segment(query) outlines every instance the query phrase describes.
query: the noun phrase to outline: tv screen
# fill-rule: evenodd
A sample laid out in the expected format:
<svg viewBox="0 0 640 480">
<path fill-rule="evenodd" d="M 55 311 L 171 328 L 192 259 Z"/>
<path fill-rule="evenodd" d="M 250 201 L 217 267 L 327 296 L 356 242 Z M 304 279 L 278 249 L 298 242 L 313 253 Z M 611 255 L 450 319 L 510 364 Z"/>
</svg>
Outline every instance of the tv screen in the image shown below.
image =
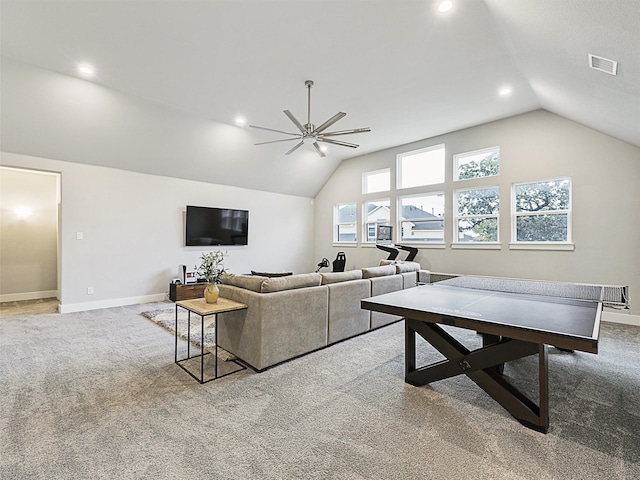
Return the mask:
<svg viewBox="0 0 640 480">
<path fill-rule="evenodd" d="M 249 212 L 245 210 L 192 206 L 186 206 L 186 246 L 231 245 L 248 245 L 248 218 Z"/>
</svg>

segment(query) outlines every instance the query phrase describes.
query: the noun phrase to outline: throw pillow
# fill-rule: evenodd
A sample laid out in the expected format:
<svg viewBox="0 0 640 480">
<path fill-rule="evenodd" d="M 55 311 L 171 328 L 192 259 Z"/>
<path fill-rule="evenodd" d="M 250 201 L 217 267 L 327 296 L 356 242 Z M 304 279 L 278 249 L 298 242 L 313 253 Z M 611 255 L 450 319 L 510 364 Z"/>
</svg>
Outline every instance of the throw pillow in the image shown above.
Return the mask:
<svg viewBox="0 0 640 480">
<path fill-rule="evenodd" d="M 293 274 L 293 272 L 262 272 L 251 270 L 251 274 L 255 276 L 259 276 L 271 278 L 294 275 Z"/>
</svg>

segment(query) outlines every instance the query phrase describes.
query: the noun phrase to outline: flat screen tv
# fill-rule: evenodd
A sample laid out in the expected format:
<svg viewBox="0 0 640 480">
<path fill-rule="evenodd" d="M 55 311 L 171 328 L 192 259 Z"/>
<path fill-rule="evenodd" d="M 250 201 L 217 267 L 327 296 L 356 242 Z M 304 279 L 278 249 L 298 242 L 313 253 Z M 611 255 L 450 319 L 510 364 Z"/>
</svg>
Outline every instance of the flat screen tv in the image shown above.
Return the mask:
<svg viewBox="0 0 640 480">
<path fill-rule="evenodd" d="M 193 206 L 186 206 L 186 246 L 207 246 L 248 245 L 248 224 L 249 212 L 246 210 Z"/>
</svg>

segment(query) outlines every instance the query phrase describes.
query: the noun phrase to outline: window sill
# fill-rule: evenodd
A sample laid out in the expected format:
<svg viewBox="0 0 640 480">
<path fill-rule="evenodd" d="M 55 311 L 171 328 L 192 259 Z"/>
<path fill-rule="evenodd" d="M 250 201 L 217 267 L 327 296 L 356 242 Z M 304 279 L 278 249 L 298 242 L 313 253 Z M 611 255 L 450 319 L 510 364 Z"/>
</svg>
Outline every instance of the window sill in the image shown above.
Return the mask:
<svg viewBox="0 0 640 480">
<path fill-rule="evenodd" d="M 575 251 L 575 244 L 571 243 L 533 242 L 519 242 L 517 243 L 509 243 L 509 250 L 537 250 L 560 251 Z"/>
<path fill-rule="evenodd" d="M 501 250 L 502 248 L 501 243 L 477 242 L 478 243 L 468 242 L 455 242 L 451 244 L 451 249 L 468 249 L 491 250 Z"/>
<path fill-rule="evenodd" d="M 354 248 L 358 246 L 357 242 L 333 242 L 332 246 L 334 247 L 347 248 Z"/>
</svg>

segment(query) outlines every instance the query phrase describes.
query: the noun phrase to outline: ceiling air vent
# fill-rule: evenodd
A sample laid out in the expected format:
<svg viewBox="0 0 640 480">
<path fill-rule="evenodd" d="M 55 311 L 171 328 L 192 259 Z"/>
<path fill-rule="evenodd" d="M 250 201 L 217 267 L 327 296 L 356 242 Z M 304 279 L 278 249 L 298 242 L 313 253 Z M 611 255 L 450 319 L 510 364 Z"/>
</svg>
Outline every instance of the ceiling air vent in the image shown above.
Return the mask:
<svg viewBox="0 0 640 480">
<path fill-rule="evenodd" d="M 608 74 L 613 75 L 617 75 L 617 61 L 615 61 L 594 55 L 588 54 L 590 68 L 601 71 Z"/>
</svg>

